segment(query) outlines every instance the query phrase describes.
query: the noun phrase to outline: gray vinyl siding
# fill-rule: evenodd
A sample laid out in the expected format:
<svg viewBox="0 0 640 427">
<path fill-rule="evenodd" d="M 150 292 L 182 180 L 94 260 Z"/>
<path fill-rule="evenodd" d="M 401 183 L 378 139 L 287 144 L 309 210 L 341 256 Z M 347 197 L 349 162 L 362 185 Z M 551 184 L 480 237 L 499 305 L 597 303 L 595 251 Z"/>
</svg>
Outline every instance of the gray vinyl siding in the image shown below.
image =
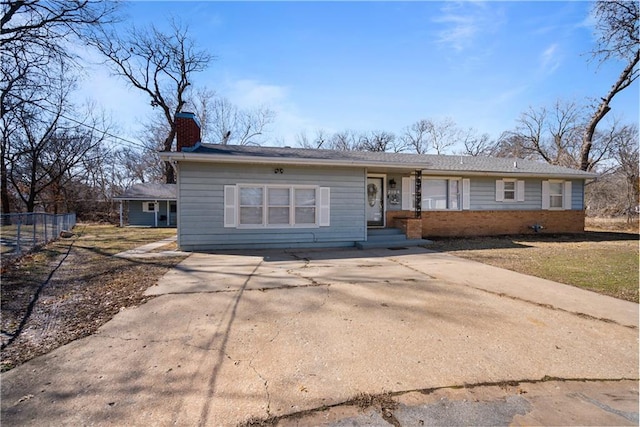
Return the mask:
<svg viewBox="0 0 640 427">
<path fill-rule="evenodd" d="M 297 247 L 352 246 L 354 242 L 366 240 L 366 223 L 364 207 L 365 172 L 363 168 L 337 168 L 282 166 L 283 174 L 275 174 L 273 166 L 253 165 L 239 165 L 181 162 L 178 185 L 179 197 L 179 245 L 184 250 L 209 250 L 230 248 Z M 259 228 L 245 229 L 224 227 L 224 185 L 251 184 L 313 185 L 330 188 L 330 226 L 310 228 Z"/>
<path fill-rule="evenodd" d="M 470 210 L 537 210 L 542 209 L 542 183 L 543 179 L 529 178 L 521 178 L 525 183 L 525 200 L 522 202 L 497 202 L 495 199 L 496 193 L 496 180 L 502 179 L 500 177 L 484 178 L 472 177 L 470 180 Z M 583 203 L 583 180 L 572 180 L 572 210 L 581 210 Z"/>
<path fill-rule="evenodd" d="M 153 227 L 155 224 L 155 214 L 152 212 L 143 212 L 142 205 L 144 201 L 132 200 L 128 202 L 129 204 L 129 214 L 128 221 L 129 225 L 142 226 L 149 226 Z M 167 216 L 167 210 L 166 201 L 159 202 L 158 221 L 158 226 L 166 226 L 166 221 L 160 221 L 160 216 Z"/>
<path fill-rule="evenodd" d="M 470 180 L 470 210 L 534 210 L 541 209 L 542 203 L 542 179 L 523 179 L 525 182 L 525 200 L 522 202 L 496 202 L 496 180 L 502 179 L 499 177 L 486 178 L 478 177 L 472 177 Z"/>
<path fill-rule="evenodd" d="M 584 210 L 584 180 L 572 180 L 572 210 Z"/>
</svg>

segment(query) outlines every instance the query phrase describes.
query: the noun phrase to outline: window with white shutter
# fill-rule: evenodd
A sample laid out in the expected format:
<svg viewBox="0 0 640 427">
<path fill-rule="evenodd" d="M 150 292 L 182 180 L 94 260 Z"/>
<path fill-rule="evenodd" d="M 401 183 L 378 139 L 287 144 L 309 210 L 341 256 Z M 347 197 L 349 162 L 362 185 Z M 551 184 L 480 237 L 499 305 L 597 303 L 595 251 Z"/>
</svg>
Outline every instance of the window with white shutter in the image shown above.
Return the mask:
<svg viewBox="0 0 640 427">
<path fill-rule="evenodd" d="M 572 207 L 572 185 L 571 181 L 555 180 L 542 181 L 542 210 L 570 210 Z"/>
<path fill-rule="evenodd" d="M 525 201 L 525 183 L 523 180 L 509 179 L 503 179 L 499 180 L 496 180 L 496 187 L 495 198 L 496 202 L 521 202 Z"/>
</svg>

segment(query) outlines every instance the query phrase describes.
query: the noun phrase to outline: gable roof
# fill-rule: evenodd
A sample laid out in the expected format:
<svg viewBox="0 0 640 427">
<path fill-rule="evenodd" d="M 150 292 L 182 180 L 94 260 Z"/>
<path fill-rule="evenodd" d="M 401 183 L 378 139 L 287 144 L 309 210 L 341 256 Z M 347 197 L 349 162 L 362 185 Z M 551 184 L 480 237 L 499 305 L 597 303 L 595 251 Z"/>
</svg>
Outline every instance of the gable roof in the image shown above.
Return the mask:
<svg viewBox="0 0 640 427">
<path fill-rule="evenodd" d="M 135 184 L 125 191 L 120 196 L 113 198 L 116 200 L 145 200 L 149 201 L 158 200 L 177 200 L 177 184 L 142 183 L 141 184 Z"/>
<path fill-rule="evenodd" d="M 199 161 L 227 163 L 316 165 L 339 166 L 356 166 L 372 168 L 401 169 L 420 169 L 426 173 L 439 175 L 455 173 L 466 175 L 518 175 L 575 178 L 596 178 L 596 174 L 536 161 L 523 159 L 473 156 L 441 155 L 356 151 L 345 151 L 280 147 L 246 146 L 211 144 L 200 144 L 180 152 L 164 152 L 160 153 L 163 160 L 176 161 Z"/>
</svg>

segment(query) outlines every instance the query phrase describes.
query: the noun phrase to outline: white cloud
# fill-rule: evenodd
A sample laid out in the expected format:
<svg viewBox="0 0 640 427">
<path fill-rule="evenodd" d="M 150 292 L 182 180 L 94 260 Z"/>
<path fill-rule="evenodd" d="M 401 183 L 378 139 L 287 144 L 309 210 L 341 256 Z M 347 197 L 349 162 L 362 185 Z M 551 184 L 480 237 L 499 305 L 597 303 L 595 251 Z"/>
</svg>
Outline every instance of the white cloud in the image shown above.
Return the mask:
<svg viewBox="0 0 640 427">
<path fill-rule="evenodd" d="M 276 113 L 275 121 L 271 127 L 266 145 L 276 145 L 279 141 L 288 145 L 293 145 L 297 134 L 306 129 L 317 127 L 314 122 L 303 115 L 297 105 L 291 98 L 291 91 L 288 87 L 262 83 L 256 80 L 245 79 L 228 83 L 228 93 L 224 95 L 233 103 L 243 109 L 250 109 L 266 107 L 272 110 Z"/>
<path fill-rule="evenodd" d="M 283 86 L 264 84 L 254 80 L 238 80 L 230 84 L 230 92 L 229 96 L 233 102 L 242 108 L 252 108 L 282 102 L 288 96 L 288 89 Z"/>
<path fill-rule="evenodd" d="M 441 9 L 442 14 L 434 18 L 432 21 L 444 27 L 437 32 L 437 43 L 453 49 L 458 52 L 471 48 L 476 42 L 479 37 L 486 33 L 494 33 L 503 20 L 502 12 L 494 7 L 488 7 L 484 2 L 446 2 Z"/>
<path fill-rule="evenodd" d="M 541 53 L 539 58 L 540 62 L 539 69 L 541 73 L 546 74 L 551 74 L 559 67 L 561 58 L 559 51 L 559 45 L 556 43 L 554 43 L 549 46 Z"/>
</svg>

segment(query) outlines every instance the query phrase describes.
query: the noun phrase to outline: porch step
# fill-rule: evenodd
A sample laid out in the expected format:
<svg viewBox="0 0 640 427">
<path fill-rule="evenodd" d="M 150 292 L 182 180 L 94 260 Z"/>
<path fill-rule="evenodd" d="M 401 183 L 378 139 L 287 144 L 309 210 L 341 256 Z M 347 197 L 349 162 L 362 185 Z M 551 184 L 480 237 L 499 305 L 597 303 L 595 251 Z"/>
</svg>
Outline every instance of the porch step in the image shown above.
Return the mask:
<svg viewBox="0 0 640 427">
<path fill-rule="evenodd" d="M 356 247 L 359 249 L 363 249 L 386 248 L 393 249 L 426 245 L 433 243 L 429 240 L 423 239 L 407 239 L 405 235 L 401 230 L 394 228 L 386 228 L 384 229 L 372 229 L 368 230 L 368 234 L 367 241 L 361 242 L 356 242 Z"/>
<path fill-rule="evenodd" d="M 367 230 L 368 237 L 377 236 L 400 235 L 404 236 L 404 234 L 401 229 L 389 227 L 391 228 L 372 228 Z"/>
</svg>

